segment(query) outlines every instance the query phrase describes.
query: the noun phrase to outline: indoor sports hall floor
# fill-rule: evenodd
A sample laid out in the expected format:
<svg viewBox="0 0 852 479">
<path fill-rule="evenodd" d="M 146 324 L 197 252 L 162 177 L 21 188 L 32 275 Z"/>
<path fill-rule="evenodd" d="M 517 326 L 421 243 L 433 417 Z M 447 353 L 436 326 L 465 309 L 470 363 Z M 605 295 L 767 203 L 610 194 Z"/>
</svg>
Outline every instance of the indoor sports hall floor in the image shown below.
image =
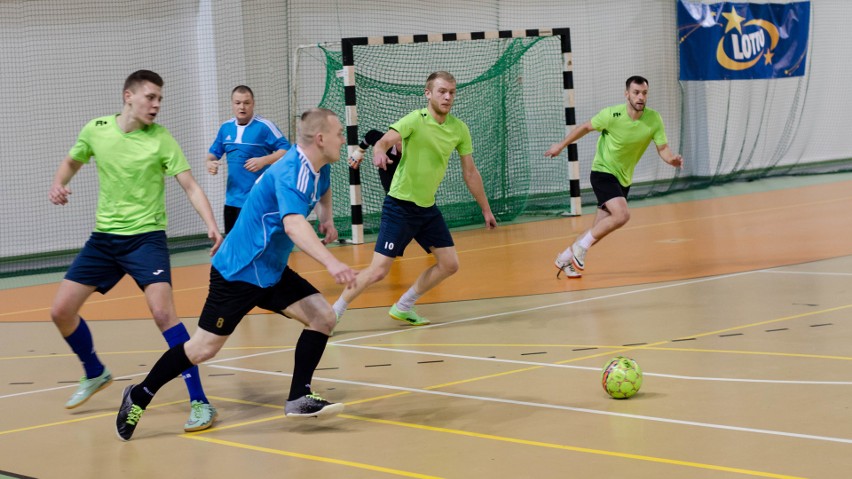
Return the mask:
<svg viewBox="0 0 852 479">
<path fill-rule="evenodd" d="M 182 433 L 188 407 L 182 380 L 167 384 L 147 411 L 130 443 L 116 440 L 113 423 L 123 387 L 144 376 L 165 348 L 138 290 L 127 280 L 106 296 L 93 296 L 85 308 L 99 353 L 118 380 L 75 411 L 62 409 L 82 370 L 48 318 L 58 275 L 3 280 L 0 302 L 0 477 L 77 478 L 187 477 L 436 478 L 832 478 L 852 475 L 852 215 L 852 175 L 834 175 L 733 185 L 634 203 L 630 223 L 590 250 L 582 280 L 556 279 L 552 258 L 591 222 L 591 215 L 504 225 L 493 231 L 474 229 L 455 233 L 462 266 L 459 273 L 425 297 L 419 309 L 434 325 L 414 329 L 386 317 L 387 308 L 430 260 L 412 247 L 390 275 L 355 302 L 331 340 L 313 382 L 314 389 L 330 400 L 347 404 L 345 414 L 325 420 L 289 420 L 282 415 L 298 328 L 295 322 L 259 312 L 245 319 L 219 356 L 201 368 L 206 391 L 221 413 L 215 427 L 199 433 Z M 180 315 L 192 331 L 206 293 L 207 265 L 201 254 L 175 257 L 174 287 Z M 646 372 L 641 392 L 629 400 L 611 400 L 600 387 L 600 366 L 617 353 L 634 357 Z M 316 264 L 298 254 L 291 264 L 333 300 L 340 290 Z M 332 249 L 343 260 L 362 268 L 370 261 L 370 244 Z"/>
</svg>

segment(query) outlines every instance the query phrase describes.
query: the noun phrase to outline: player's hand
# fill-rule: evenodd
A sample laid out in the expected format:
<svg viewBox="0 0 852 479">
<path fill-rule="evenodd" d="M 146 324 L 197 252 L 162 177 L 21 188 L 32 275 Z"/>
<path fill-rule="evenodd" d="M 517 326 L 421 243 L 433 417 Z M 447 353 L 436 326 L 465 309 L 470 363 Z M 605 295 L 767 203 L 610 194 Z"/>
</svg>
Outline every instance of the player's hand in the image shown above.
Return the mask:
<svg viewBox="0 0 852 479">
<path fill-rule="evenodd" d="M 217 227 L 212 229 L 208 229 L 208 238 L 214 243 L 210 251 L 210 256 L 212 256 L 216 253 L 223 241 L 223 238 Z"/>
<path fill-rule="evenodd" d="M 483 214 L 485 221 L 486 228 L 489 230 L 494 229 L 497 227 L 497 221 L 493 214 L 490 212 L 488 212 Z"/>
<path fill-rule="evenodd" d="M 68 203 L 68 196 L 72 193 L 70 189 L 60 184 L 53 184 L 49 192 L 49 200 L 55 205 L 64 205 Z"/>
<path fill-rule="evenodd" d="M 386 171 L 387 165 L 395 163 L 387 156 L 386 152 L 373 148 L 373 165 Z"/>
<path fill-rule="evenodd" d="M 212 175 L 217 175 L 220 164 L 220 161 L 218 160 L 208 160 L 206 163 L 208 173 Z"/>
<path fill-rule="evenodd" d="M 679 168 L 683 166 L 683 159 L 681 155 L 675 155 L 672 159 L 670 163 L 671 166 Z"/>
<path fill-rule="evenodd" d="M 353 288 L 355 285 L 355 280 L 358 273 L 347 265 L 335 258 L 333 262 L 327 268 L 330 274 L 334 277 L 337 284 L 345 284 L 347 288 Z"/>
<path fill-rule="evenodd" d="M 562 152 L 563 148 L 561 143 L 555 143 L 550 146 L 550 147 L 544 154 L 545 157 L 553 158 L 556 157 Z"/>
<path fill-rule="evenodd" d="M 333 221 L 327 221 L 319 224 L 318 229 L 321 235 L 323 235 L 322 242 L 325 246 L 338 240 L 338 233 L 335 226 Z"/>
<path fill-rule="evenodd" d="M 245 161 L 244 168 L 251 172 L 256 172 L 263 168 L 267 164 L 259 158 L 251 158 Z"/>
</svg>

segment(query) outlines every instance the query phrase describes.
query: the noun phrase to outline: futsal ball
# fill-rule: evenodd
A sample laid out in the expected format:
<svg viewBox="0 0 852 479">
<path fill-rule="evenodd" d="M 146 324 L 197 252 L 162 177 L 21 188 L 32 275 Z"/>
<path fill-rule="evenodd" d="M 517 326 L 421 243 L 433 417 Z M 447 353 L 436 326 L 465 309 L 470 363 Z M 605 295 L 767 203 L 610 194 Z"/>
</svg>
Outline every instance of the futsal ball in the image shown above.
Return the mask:
<svg viewBox="0 0 852 479">
<path fill-rule="evenodd" d="M 637 393 L 642 385 L 643 377 L 642 371 L 636 361 L 630 358 L 622 356 L 613 357 L 604 367 L 601 376 L 601 382 L 604 389 L 611 397 L 618 399 L 626 399 L 631 397 Z"/>
</svg>

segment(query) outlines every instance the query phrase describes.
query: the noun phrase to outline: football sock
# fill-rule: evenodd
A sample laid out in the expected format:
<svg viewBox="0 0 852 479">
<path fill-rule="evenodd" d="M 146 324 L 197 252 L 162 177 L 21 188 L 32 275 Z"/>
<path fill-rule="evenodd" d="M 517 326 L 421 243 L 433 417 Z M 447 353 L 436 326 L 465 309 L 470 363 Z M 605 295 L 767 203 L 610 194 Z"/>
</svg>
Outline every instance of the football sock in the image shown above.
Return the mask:
<svg viewBox="0 0 852 479">
<path fill-rule="evenodd" d="M 94 348 L 93 339 L 90 331 L 85 320 L 81 316 L 79 324 L 73 333 L 64 338 L 74 352 L 82 362 L 85 372 L 86 377 L 90 379 L 101 375 L 105 368 L 98 358 Z"/>
<path fill-rule="evenodd" d="M 397 307 L 400 311 L 409 311 L 413 308 L 414 304 L 422 295 L 415 291 L 414 286 L 410 287 L 396 303 Z"/>
<path fill-rule="evenodd" d="M 294 400 L 311 393 L 311 387 L 310 385 L 314 371 L 319 363 L 321 359 L 329 337 L 324 334 L 314 330 L 304 329 L 301 334 L 298 340 L 295 351 L 295 360 L 294 369 L 288 401 Z"/>
<path fill-rule="evenodd" d="M 193 366 L 191 362 L 185 353 L 184 343 L 180 343 L 167 351 L 163 354 L 143 381 L 132 389 L 130 394 L 133 403 L 144 409 L 149 405 L 154 396 L 160 388 L 186 370 Z"/>
<path fill-rule="evenodd" d="M 200 401 L 205 403 L 209 402 L 203 390 L 200 378 L 198 366 L 192 366 L 181 373 L 187 387 L 191 401 Z M 183 323 L 178 324 L 167 330 L 162 333 L 170 348 L 184 343 L 191 338 Z"/>
<path fill-rule="evenodd" d="M 333 304 L 333 309 L 339 318 L 341 317 L 348 307 L 349 303 L 344 300 L 342 296 Z"/>
</svg>

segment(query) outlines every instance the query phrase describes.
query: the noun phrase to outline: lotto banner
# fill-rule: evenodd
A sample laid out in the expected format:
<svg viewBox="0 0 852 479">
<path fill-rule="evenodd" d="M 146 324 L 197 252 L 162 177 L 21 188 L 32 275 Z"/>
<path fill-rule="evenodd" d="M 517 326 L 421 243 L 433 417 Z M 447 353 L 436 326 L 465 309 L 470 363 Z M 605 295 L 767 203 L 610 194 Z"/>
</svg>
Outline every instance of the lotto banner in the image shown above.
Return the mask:
<svg viewBox="0 0 852 479">
<path fill-rule="evenodd" d="M 678 0 L 678 30 L 680 62 L 680 80 L 732 80 L 786 78 L 804 75 L 809 42 L 810 2 L 800 2 L 779 4 L 765 3 L 723 3 L 705 4 L 687 0 Z"/>
</svg>

